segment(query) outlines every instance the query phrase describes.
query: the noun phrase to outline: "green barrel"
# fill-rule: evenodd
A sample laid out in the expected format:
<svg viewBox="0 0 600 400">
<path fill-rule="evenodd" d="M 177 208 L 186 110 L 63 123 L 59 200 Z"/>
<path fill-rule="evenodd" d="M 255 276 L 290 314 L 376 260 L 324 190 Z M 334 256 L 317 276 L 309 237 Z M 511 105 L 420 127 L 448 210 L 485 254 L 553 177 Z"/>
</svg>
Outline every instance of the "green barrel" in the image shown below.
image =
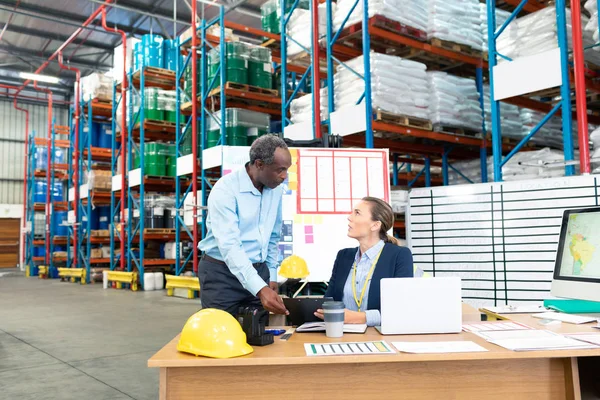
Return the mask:
<svg viewBox="0 0 600 400">
<path fill-rule="evenodd" d="M 225 143 L 228 146 L 246 146 L 252 143 L 258 137 L 267 133 L 269 129 L 270 119 L 269 115 L 253 111 L 235 108 L 227 108 L 225 114 Z M 214 118 L 211 118 L 209 128 L 207 134 L 207 147 L 212 147 L 225 144 L 220 140 L 221 135 L 220 124 L 216 122 Z M 218 120 L 222 117 L 220 112 L 216 112 L 212 115 Z"/>
<path fill-rule="evenodd" d="M 173 91 L 162 91 L 159 97 L 159 104 L 162 104 L 164 113 L 164 120 L 169 122 L 176 123 L 177 120 L 176 115 L 177 104 L 176 103 L 176 91 L 172 90 Z M 180 122 L 184 124 L 185 120 L 184 115 L 180 113 Z"/>
<path fill-rule="evenodd" d="M 159 94 L 159 88 L 149 87 L 144 89 L 144 114 L 145 119 L 160 121 L 164 120 L 164 115 L 163 111 L 159 109 L 159 104 L 158 100 Z"/>
<path fill-rule="evenodd" d="M 144 167 L 145 169 L 144 174 L 154 176 L 166 176 L 166 151 L 165 144 L 161 142 L 151 142 L 145 144 L 144 153 Z"/>
<path fill-rule="evenodd" d="M 176 145 L 172 144 L 168 144 L 164 147 L 166 147 L 166 175 L 174 177 L 177 175 L 177 158 Z"/>
<path fill-rule="evenodd" d="M 264 47 L 256 46 L 251 49 L 249 54 L 248 71 L 248 82 L 250 85 L 268 89 L 272 89 L 272 83 L 271 50 Z"/>
<path fill-rule="evenodd" d="M 139 168 L 140 168 L 140 160 L 138 152 L 135 148 L 132 151 L 132 166 L 131 170 L 133 170 Z"/>
<path fill-rule="evenodd" d="M 181 155 L 187 155 L 192 154 L 192 144 L 191 123 L 186 132 L 184 139 L 181 144 Z M 201 154 L 201 126 L 199 122 L 198 127 L 197 138 L 197 154 L 199 158 Z"/>
<path fill-rule="evenodd" d="M 184 71 L 184 84 L 183 86 L 185 95 L 181 102 L 183 103 L 191 101 L 192 95 L 192 65 L 191 60 L 188 63 L 188 65 Z M 201 94 L 200 93 L 200 81 L 201 83 L 200 74 L 200 60 L 198 60 L 198 73 L 197 86 L 196 84 L 197 90 L 197 95 Z"/>
<path fill-rule="evenodd" d="M 232 82 L 242 84 L 248 84 L 248 76 L 247 72 L 248 68 L 248 49 L 247 45 L 241 42 L 227 42 L 225 47 L 226 49 L 226 82 Z M 220 56 L 219 49 L 212 49 L 208 55 L 208 80 L 210 83 L 216 75 L 219 80 L 218 72 L 220 64 Z M 217 80 L 215 87 L 217 87 L 219 83 Z"/>
</svg>

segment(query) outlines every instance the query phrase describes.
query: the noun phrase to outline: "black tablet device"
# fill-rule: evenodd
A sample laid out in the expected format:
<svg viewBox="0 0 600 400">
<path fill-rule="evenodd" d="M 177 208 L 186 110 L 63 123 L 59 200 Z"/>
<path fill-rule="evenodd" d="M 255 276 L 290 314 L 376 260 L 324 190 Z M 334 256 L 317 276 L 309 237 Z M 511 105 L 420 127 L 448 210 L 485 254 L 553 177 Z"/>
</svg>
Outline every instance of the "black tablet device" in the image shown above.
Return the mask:
<svg viewBox="0 0 600 400">
<path fill-rule="evenodd" d="M 290 313 L 288 319 L 292 326 L 299 326 L 307 322 L 312 322 L 319 321 L 321 320 L 314 315 L 315 310 L 322 308 L 322 304 L 326 301 L 330 301 L 334 299 L 322 297 L 320 298 L 283 298 L 284 304 Z"/>
</svg>

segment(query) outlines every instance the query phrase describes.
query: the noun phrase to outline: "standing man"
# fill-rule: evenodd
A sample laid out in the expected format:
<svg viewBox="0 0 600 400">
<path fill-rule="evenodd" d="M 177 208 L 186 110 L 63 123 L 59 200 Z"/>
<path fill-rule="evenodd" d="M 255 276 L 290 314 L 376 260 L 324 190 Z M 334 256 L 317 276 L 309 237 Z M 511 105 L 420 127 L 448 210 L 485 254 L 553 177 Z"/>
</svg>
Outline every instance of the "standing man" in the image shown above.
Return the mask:
<svg viewBox="0 0 600 400">
<path fill-rule="evenodd" d="M 199 248 L 204 254 L 199 264 L 198 272 L 201 288 L 200 295 L 203 308 L 215 308 L 227 311 L 235 316 L 241 306 L 262 306 L 268 311 L 278 314 L 288 314 L 281 298 L 277 293 L 277 273 L 278 245 L 282 223 L 282 199 L 283 189 L 281 185 L 287 177 L 287 171 L 291 164 L 291 155 L 286 144 L 280 137 L 273 135 L 265 135 L 255 140 L 250 150 L 250 162 L 242 168 L 223 177 L 214 185 L 208 199 L 207 235 L 199 244 Z"/>
</svg>

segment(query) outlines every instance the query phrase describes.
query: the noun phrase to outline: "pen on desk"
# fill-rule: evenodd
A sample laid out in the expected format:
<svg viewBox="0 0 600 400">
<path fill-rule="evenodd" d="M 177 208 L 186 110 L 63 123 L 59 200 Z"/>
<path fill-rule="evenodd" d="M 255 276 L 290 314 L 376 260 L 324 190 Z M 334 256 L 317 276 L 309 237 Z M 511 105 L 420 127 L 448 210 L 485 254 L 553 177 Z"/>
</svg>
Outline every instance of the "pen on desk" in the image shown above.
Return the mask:
<svg viewBox="0 0 600 400">
<path fill-rule="evenodd" d="M 286 332 L 286 330 L 282 329 L 265 329 L 265 333 L 267 333 L 272 334 L 276 336 L 280 335 Z"/>
</svg>

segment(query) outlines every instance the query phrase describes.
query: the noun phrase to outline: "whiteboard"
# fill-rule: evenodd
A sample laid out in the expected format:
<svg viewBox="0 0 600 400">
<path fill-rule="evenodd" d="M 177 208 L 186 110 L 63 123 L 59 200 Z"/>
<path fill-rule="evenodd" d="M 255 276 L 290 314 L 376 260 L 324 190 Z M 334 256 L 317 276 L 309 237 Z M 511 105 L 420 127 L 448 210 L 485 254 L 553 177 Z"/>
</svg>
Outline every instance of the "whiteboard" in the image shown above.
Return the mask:
<svg viewBox="0 0 600 400">
<path fill-rule="evenodd" d="M 288 171 L 288 178 L 284 184 L 284 194 L 282 200 L 283 225 L 280 245 L 280 260 L 292 254 L 297 255 L 306 260 L 310 273 L 308 282 L 324 282 L 329 280 L 335 259 L 339 250 L 350 247 L 357 247 L 358 243 L 347 236 L 348 223 L 347 218 L 352 210 L 352 206 L 365 196 L 379 197 L 389 202 L 390 196 L 389 173 L 389 153 L 387 149 L 355 149 L 291 148 L 292 164 Z M 223 176 L 242 167 L 249 161 L 249 147 L 220 146 L 205 150 L 203 164 L 204 169 L 221 165 Z"/>
<path fill-rule="evenodd" d="M 463 281 L 462 297 L 465 301 L 477 307 L 506 304 L 535 304 L 551 297 L 550 290 L 563 213 L 565 209 L 599 206 L 599 188 L 600 180 L 598 176 L 579 176 L 550 179 L 412 189 L 410 193 L 407 214 L 407 242 L 413 253 L 415 264 L 435 276 L 460 276 Z"/>
</svg>

